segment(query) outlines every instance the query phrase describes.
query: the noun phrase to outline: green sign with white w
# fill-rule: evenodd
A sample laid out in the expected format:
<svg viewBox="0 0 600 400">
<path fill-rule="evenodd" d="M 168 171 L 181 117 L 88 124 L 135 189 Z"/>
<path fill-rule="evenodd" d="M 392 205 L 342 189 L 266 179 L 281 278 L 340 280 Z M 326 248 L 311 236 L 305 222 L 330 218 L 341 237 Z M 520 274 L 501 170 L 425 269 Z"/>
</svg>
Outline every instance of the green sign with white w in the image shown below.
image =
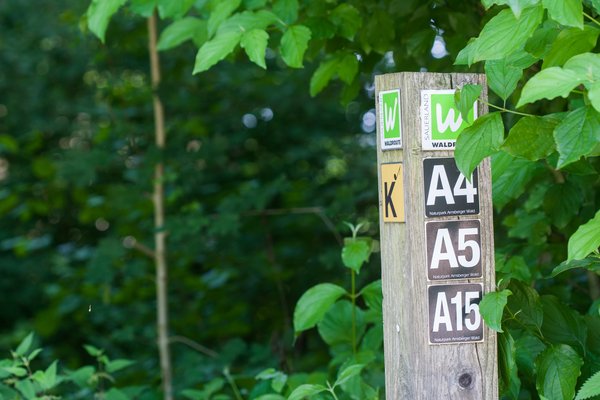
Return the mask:
<svg viewBox="0 0 600 400">
<path fill-rule="evenodd" d="M 400 90 L 391 90 L 389 91 L 383 91 L 379 93 L 380 117 L 380 127 L 382 134 L 382 150 L 402 148 L 401 125 L 401 105 Z"/>
<path fill-rule="evenodd" d="M 454 98 L 454 93 L 440 93 L 431 95 L 431 116 L 432 124 L 431 133 L 431 139 L 436 140 L 456 140 L 459 134 L 468 124 L 462 118 L 459 110 L 455 107 Z M 472 121 L 475 119 L 475 108 L 473 107 L 469 112 L 469 120 Z"/>
</svg>

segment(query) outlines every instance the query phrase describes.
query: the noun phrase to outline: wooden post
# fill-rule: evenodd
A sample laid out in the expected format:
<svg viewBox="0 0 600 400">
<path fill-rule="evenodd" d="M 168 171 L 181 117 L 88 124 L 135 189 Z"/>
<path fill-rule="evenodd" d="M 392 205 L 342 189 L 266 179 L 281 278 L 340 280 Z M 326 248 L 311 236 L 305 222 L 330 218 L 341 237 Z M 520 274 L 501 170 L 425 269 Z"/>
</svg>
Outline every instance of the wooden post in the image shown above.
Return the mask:
<svg viewBox="0 0 600 400">
<path fill-rule="evenodd" d="M 376 77 L 377 147 L 379 186 L 386 384 L 387 400 L 498 399 L 496 334 L 481 321 L 478 305 L 482 295 L 495 289 L 490 160 L 486 159 L 480 164 L 469 183 L 457 170 L 453 158 L 453 140 L 447 138 L 458 134 L 462 128 L 461 121 L 448 102 L 454 90 L 469 82 L 483 86 L 482 99 L 487 99 L 487 88 L 484 74 L 395 73 Z M 488 108 L 478 101 L 471 117 L 486 113 Z"/>
</svg>

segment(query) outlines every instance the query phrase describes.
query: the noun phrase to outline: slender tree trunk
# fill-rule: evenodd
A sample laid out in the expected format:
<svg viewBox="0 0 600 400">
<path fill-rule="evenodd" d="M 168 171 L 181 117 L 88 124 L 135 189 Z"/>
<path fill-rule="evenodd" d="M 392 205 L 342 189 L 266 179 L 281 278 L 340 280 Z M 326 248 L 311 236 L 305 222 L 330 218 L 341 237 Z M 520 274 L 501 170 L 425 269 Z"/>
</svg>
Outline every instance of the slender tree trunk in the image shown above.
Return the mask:
<svg viewBox="0 0 600 400">
<path fill-rule="evenodd" d="M 164 228 L 165 211 L 164 207 L 163 166 L 162 161 L 155 165 L 153 197 L 154 210 L 155 244 L 154 258 L 156 269 L 157 315 L 158 346 L 160 357 L 160 362 L 164 395 L 164 400 L 172 400 L 172 372 L 168 333 L 169 322 L 168 315 L 168 300 L 167 289 L 168 285 L 166 251 L 166 234 Z M 157 49 L 157 39 L 156 12 L 148 18 L 149 46 L 153 95 L 153 103 L 156 145 L 158 149 L 163 149 L 165 144 L 164 109 L 157 91 L 160 83 L 160 67 Z"/>
</svg>

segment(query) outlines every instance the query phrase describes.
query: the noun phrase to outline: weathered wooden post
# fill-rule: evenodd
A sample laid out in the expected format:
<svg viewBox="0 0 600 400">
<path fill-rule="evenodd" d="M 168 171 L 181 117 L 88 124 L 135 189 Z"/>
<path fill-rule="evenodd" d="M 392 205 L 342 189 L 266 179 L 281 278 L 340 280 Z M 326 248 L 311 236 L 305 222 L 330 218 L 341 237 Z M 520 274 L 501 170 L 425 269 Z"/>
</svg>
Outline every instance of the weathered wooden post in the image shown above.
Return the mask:
<svg viewBox="0 0 600 400">
<path fill-rule="evenodd" d="M 498 399 L 496 334 L 482 322 L 478 305 L 483 295 L 495 288 L 490 159 L 483 160 L 469 181 L 457 170 L 453 156 L 455 138 L 465 125 L 453 104 L 453 90 L 469 82 L 483 86 L 482 98 L 487 99 L 487 88 L 484 74 L 395 73 L 376 77 L 377 143 L 379 180 L 380 224 L 383 292 L 384 338 L 387 400 Z M 477 102 L 470 116 L 475 117 L 488 111 L 481 102 Z"/>
</svg>

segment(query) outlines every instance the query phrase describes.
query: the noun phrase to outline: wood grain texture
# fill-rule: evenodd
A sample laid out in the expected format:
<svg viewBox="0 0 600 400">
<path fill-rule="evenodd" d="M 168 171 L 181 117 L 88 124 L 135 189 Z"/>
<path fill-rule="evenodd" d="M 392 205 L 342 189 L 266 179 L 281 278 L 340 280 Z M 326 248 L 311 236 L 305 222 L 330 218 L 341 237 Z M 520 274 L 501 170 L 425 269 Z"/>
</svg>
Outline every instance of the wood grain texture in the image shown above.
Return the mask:
<svg viewBox="0 0 600 400">
<path fill-rule="evenodd" d="M 379 91 L 401 89 L 401 105 L 403 149 L 381 151 L 381 125 L 377 132 L 377 152 L 378 174 L 382 163 L 403 162 L 404 194 L 406 223 L 383 223 L 382 212 L 381 179 L 379 179 L 380 234 L 381 246 L 384 324 L 384 342 L 386 377 L 386 399 L 391 400 L 421 399 L 425 400 L 458 399 L 498 399 L 496 333 L 484 327 L 484 343 L 474 343 L 430 345 L 428 338 L 428 318 L 425 228 L 425 209 L 422 160 L 427 157 L 453 157 L 453 151 L 423 151 L 421 147 L 420 91 L 426 89 L 453 89 L 468 83 L 477 83 L 483 86 L 482 98 L 487 100 L 487 88 L 484 74 L 397 73 L 377 76 L 375 80 L 377 100 Z M 456 281 L 451 283 L 484 283 L 484 294 L 495 289 L 494 257 L 490 161 L 486 158 L 479 167 L 479 182 L 480 214 L 476 216 L 458 217 L 442 217 L 429 220 L 477 218 L 481 220 L 482 278 Z M 467 389 L 459 386 L 459 377 L 466 373 L 472 375 L 472 383 Z M 487 107 L 479 102 L 478 115 L 487 114 Z M 380 117 L 379 104 L 376 100 L 377 122 Z"/>
</svg>

